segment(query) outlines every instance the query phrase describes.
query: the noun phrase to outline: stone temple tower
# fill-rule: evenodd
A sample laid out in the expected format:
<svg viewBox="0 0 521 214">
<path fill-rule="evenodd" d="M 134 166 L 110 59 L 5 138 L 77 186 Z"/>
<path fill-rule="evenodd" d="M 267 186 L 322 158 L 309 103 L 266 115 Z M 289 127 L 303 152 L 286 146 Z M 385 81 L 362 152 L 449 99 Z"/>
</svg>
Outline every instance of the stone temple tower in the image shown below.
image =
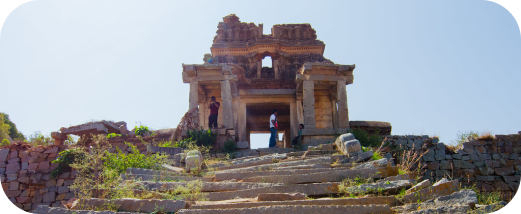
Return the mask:
<svg viewBox="0 0 521 214">
<path fill-rule="evenodd" d="M 317 38 L 316 31 L 308 24 L 280 24 L 272 26 L 270 35 L 263 35 L 263 24 L 241 22 L 235 14 L 223 17 L 223 21 L 218 23 L 210 54 L 204 54 L 204 64 L 183 64 L 182 81 L 190 84 L 189 109 L 199 108 L 193 114 L 197 126 L 208 128 L 208 122 L 210 97 L 215 96 L 221 104 L 218 120 L 219 127 L 218 131 L 221 145 L 226 139 L 237 139 L 239 148 L 249 148 L 250 133 L 269 133 L 269 119 L 272 109 L 278 109 L 279 133 L 284 133 L 286 137 L 284 147 L 291 147 L 291 137 L 298 135 L 299 124 L 304 124 L 305 128 L 302 133 L 304 146 L 315 145 L 322 143 L 333 142 L 337 133 L 344 133 L 349 126 L 348 107 L 346 85 L 353 83 L 353 71 L 356 65 L 342 65 L 334 63 L 323 56 L 325 44 Z M 272 59 L 272 67 L 263 67 L 262 61 L 266 56 Z"/>
</svg>

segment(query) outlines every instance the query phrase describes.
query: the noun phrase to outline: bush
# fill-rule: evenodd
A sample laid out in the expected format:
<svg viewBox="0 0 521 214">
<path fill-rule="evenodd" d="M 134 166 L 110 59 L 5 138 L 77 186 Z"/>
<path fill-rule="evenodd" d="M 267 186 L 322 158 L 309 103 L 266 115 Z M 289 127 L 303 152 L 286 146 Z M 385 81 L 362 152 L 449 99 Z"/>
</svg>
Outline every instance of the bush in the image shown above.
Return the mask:
<svg viewBox="0 0 521 214">
<path fill-rule="evenodd" d="M 364 130 L 358 128 L 356 129 L 351 129 L 347 132 L 350 133 L 352 133 L 355 137 L 360 142 L 361 146 L 366 147 L 373 147 L 380 146 L 380 145 L 382 142 L 382 137 L 377 133 L 374 135 L 370 135 Z"/>
<path fill-rule="evenodd" d="M 123 136 L 121 134 L 111 133 L 110 132 L 107 136 L 107 138 L 119 137 Z"/>
<path fill-rule="evenodd" d="M 215 142 L 217 138 L 217 134 L 212 132 L 211 130 L 205 130 L 201 127 L 200 129 L 190 130 L 187 131 L 188 139 L 187 137 L 184 141 L 183 139 L 184 143 L 195 141 L 197 145 L 198 146 L 212 146 Z"/>
<path fill-rule="evenodd" d="M 229 140 L 224 143 L 224 149 L 223 147 L 222 152 L 229 154 L 231 153 L 235 153 L 237 148 L 236 142 L 231 140 Z"/>
<path fill-rule="evenodd" d="M 167 156 L 159 153 L 153 155 L 149 155 L 141 154 L 139 150 L 133 145 L 129 143 L 125 144 L 131 148 L 131 153 L 127 154 L 123 153 L 119 148 L 116 148 L 116 153 L 110 153 L 106 151 L 107 154 L 103 157 L 104 165 L 107 169 L 116 171 L 118 173 L 123 173 L 129 168 L 155 169 L 160 169 L 161 165 L 166 161 Z"/>
<path fill-rule="evenodd" d="M 146 134 L 144 133 L 148 133 L 149 131 L 147 126 L 142 126 L 142 125 L 139 127 L 136 126 L 135 128 L 135 132 L 136 136 L 140 136 L 142 137 Z"/>
<path fill-rule="evenodd" d="M 472 141 L 476 140 L 481 141 L 492 141 L 495 139 L 493 135 L 492 137 L 492 134 L 488 132 L 483 132 L 471 131 L 473 130 L 470 131 L 458 132 L 456 140 L 453 140 L 452 143 L 458 147 L 462 146 L 463 143 Z"/>
<path fill-rule="evenodd" d="M 0 144 L 0 147 L 2 147 L 10 145 L 10 141 L 7 139 L 3 139 Z"/>
<path fill-rule="evenodd" d="M 26 143 L 32 144 L 30 145 L 37 146 L 41 145 L 46 146 L 53 145 L 54 143 L 54 139 L 48 136 L 45 136 L 43 135 L 39 132 L 35 132 L 35 133 L 29 136 L 29 141 Z"/>
<path fill-rule="evenodd" d="M 60 174 L 64 172 L 70 171 L 71 169 L 70 165 L 76 162 L 77 162 L 85 157 L 85 152 L 82 147 L 77 147 L 79 148 L 68 149 L 63 151 L 59 153 L 59 157 L 55 160 L 51 162 L 53 163 L 57 163 L 58 167 L 54 170 L 52 172 L 50 177 L 55 178 Z"/>
</svg>

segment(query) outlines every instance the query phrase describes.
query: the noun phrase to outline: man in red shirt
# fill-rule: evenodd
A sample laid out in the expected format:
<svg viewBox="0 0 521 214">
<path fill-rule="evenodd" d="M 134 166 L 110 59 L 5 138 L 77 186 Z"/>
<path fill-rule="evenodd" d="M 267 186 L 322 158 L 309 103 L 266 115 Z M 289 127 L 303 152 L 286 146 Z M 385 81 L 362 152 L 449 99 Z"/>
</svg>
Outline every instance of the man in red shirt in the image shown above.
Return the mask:
<svg viewBox="0 0 521 214">
<path fill-rule="evenodd" d="M 213 97 L 212 95 L 211 100 L 209 107 L 210 109 L 209 124 L 209 128 L 216 128 L 218 127 L 217 122 L 218 114 L 218 110 L 220 106 L 220 103 L 215 101 L 217 100 L 216 99 L 214 95 Z"/>
</svg>

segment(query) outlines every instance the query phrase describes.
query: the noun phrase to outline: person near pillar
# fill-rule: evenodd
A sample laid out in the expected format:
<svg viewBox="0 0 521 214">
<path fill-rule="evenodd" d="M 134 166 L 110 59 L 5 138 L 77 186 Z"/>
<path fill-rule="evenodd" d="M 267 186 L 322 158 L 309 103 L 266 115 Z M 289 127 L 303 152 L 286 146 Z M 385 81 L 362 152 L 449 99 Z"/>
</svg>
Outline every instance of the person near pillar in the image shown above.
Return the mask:
<svg viewBox="0 0 521 214">
<path fill-rule="evenodd" d="M 292 146 L 294 146 L 298 144 L 299 144 L 299 140 L 301 140 L 302 132 L 302 131 L 304 128 L 304 124 L 300 124 L 299 127 L 299 132 L 297 136 L 295 136 L 295 137 L 292 141 Z"/>
<path fill-rule="evenodd" d="M 218 126 L 217 122 L 218 114 L 218 110 L 220 106 L 220 103 L 216 101 L 216 100 L 215 96 L 212 96 L 211 99 L 209 107 L 210 111 L 209 122 L 209 127 L 210 129 L 219 127 Z"/>
<path fill-rule="evenodd" d="M 272 114 L 270 117 L 270 130 L 271 134 L 269 142 L 269 148 L 271 148 L 276 147 L 277 133 L 278 126 L 277 119 L 277 110 L 275 109 L 273 109 Z"/>
</svg>

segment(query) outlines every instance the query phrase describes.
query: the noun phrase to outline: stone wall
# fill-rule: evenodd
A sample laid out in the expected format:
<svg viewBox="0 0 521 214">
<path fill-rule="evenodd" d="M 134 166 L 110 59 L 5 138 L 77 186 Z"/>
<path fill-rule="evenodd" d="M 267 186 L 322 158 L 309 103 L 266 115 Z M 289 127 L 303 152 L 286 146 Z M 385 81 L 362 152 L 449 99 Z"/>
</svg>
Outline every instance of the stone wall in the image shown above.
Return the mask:
<svg viewBox="0 0 521 214">
<path fill-rule="evenodd" d="M 455 179 L 459 179 L 463 184 L 474 186 L 484 192 L 501 191 L 505 197 L 509 198 L 513 197 L 519 186 L 521 174 L 521 134 L 514 134 L 512 135 L 496 135 L 495 139 L 486 141 L 473 141 L 465 143 L 460 147 L 454 148 L 438 142 L 438 138 L 431 138 L 427 135 L 419 136 L 386 136 L 390 146 L 393 150 L 401 148 L 407 150 L 417 150 L 421 153 L 426 152 L 420 161 L 426 165 L 422 172 L 425 177 L 432 180 L 438 180 L 444 177 L 449 177 Z M 396 159 L 400 159 L 399 153 L 393 155 Z"/>
<path fill-rule="evenodd" d="M 46 147 L 40 146 L 33 148 L 21 148 L 16 145 L 12 145 L 11 148 L 6 148 L 0 149 L 0 175 L 2 187 L 9 200 L 22 209 L 28 211 L 35 209 L 38 205 L 59 206 L 62 201 L 72 198 L 74 194 L 70 192 L 69 187 L 73 182 L 75 177 L 74 173 L 68 172 L 63 173 L 55 178 L 51 178 L 51 172 L 59 165 L 50 163 L 55 159 L 59 152 L 64 150 L 66 146 L 50 146 Z"/>
</svg>

